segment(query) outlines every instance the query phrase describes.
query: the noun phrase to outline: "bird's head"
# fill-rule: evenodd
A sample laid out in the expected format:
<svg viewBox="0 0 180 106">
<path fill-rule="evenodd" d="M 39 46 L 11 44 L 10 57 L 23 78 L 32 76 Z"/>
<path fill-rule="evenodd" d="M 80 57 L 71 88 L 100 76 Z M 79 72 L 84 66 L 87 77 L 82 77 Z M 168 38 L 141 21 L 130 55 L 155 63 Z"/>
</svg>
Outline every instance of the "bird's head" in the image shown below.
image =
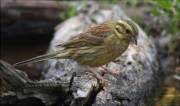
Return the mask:
<svg viewBox="0 0 180 106">
<path fill-rule="evenodd" d="M 120 19 L 122 20 L 117 20 L 115 25 L 115 29 L 114 30 L 116 34 L 120 39 L 127 40 L 133 42 L 136 46 L 137 44 L 137 37 L 139 32 L 137 27 L 132 21 L 124 19 Z"/>
</svg>

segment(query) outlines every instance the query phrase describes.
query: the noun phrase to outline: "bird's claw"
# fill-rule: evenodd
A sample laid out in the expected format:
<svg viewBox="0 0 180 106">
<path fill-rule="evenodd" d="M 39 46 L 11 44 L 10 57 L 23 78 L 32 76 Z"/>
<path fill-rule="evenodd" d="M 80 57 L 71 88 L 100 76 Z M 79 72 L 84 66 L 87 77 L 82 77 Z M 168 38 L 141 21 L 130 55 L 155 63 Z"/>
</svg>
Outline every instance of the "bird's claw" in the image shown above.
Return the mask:
<svg viewBox="0 0 180 106">
<path fill-rule="evenodd" d="M 87 73 L 94 77 L 98 78 L 100 81 L 101 79 L 101 83 L 106 83 L 104 82 L 109 83 L 110 83 L 110 81 L 104 78 L 98 74 L 99 75 L 97 75 L 93 73 Z"/>
</svg>

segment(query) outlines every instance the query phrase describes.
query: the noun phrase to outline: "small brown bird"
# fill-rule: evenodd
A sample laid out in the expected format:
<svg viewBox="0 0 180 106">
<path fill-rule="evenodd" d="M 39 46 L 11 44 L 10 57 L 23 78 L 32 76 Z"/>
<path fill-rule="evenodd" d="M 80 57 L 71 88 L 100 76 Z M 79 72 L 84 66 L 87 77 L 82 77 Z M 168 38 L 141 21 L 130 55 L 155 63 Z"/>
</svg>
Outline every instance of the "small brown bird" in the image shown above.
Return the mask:
<svg viewBox="0 0 180 106">
<path fill-rule="evenodd" d="M 24 65 L 41 61 L 51 58 L 64 59 L 72 59 L 76 60 L 79 64 L 81 64 L 85 66 L 94 73 L 94 74 L 98 79 L 103 80 L 107 82 L 109 82 L 109 81 L 105 79 L 96 72 L 92 67 L 98 67 L 108 63 L 114 60 L 118 57 L 124 52 L 125 52 L 128 47 L 128 46 L 131 41 L 135 44 L 137 45 L 137 37 L 139 32 L 137 27 L 132 21 L 124 19 L 119 19 L 121 20 L 111 21 L 99 24 L 91 28 L 83 33 L 81 33 L 71 38 L 65 42 L 56 46 L 65 47 L 63 50 L 58 51 L 48 54 L 43 55 L 14 64 L 14 66 Z M 114 71 L 110 70 L 105 67 L 101 67 L 103 68 L 105 72 L 108 72 L 112 74 L 118 74 L 122 71 Z"/>
</svg>

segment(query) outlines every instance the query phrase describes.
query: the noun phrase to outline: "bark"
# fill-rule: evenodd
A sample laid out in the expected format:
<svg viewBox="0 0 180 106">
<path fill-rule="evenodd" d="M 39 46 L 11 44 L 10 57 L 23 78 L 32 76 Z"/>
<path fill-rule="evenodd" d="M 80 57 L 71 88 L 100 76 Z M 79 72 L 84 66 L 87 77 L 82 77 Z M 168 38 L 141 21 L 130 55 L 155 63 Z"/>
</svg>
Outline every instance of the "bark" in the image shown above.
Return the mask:
<svg viewBox="0 0 180 106">
<path fill-rule="evenodd" d="M 67 95 L 68 92 L 66 91 L 69 91 L 69 86 L 67 82 L 57 81 L 50 81 L 46 80 L 38 81 L 33 81 L 29 79 L 28 78 L 26 74 L 26 73 L 23 72 L 14 68 L 14 67 L 7 63 L 1 60 L 0 63 L 1 67 L 0 71 L 1 77 L 1 104 L 4 105 L 10 104 L 23 105 L 32 104 L 36 105 L 41 104 L 46 105 L 50 105 L 56 102 L 53 100 L 59 99 L 63 100 L 64 97 L 58 95 Z"/>
</svg>

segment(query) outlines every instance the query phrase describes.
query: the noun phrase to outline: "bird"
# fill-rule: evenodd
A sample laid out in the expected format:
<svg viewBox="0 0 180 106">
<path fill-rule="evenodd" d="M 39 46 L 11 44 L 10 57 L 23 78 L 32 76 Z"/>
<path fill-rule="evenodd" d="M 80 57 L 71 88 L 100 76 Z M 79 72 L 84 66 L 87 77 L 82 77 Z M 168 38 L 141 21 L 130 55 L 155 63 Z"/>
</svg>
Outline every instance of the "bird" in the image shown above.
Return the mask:
<svg viewBox="0 0 180 106">
<path fill-rule="evenodd" d="M 98 24 L 94 27 L 90 28 L 84 32 L 78 34 L 72 37 L 63 43 L 60 44 L 55 47 L 63 47 L 63 49 L 47 54 L 46 54 L 39 56 L 20 62 L 17 63 L 12 66 L 16 67 L 15 66 L 25 65 L 33 63 L 55 58 L 56 59 L 72 59 L 76 61 L 80 64 L 88 68 L 92 73 L 95 77 L 106 82 L 110 81 L 106 79 L 101 76 L 94 68 L 95 67 L 100 67 L 104 69 L 104 72 L 107 72 L 113 74 L 119 74 L 122 72 L 120 71 L 114 71 L 109 69 L 105 67 L 102 66 L 106 64 L 107 64 L 122 55 L 127 49 L 130 43 L 131 42 L 136 45 L 137 45 L 137 40 L 139 32 L 137 26 L 131 20 L 122 18 L 120 19 L 106 22 Z"/>
</svg>

